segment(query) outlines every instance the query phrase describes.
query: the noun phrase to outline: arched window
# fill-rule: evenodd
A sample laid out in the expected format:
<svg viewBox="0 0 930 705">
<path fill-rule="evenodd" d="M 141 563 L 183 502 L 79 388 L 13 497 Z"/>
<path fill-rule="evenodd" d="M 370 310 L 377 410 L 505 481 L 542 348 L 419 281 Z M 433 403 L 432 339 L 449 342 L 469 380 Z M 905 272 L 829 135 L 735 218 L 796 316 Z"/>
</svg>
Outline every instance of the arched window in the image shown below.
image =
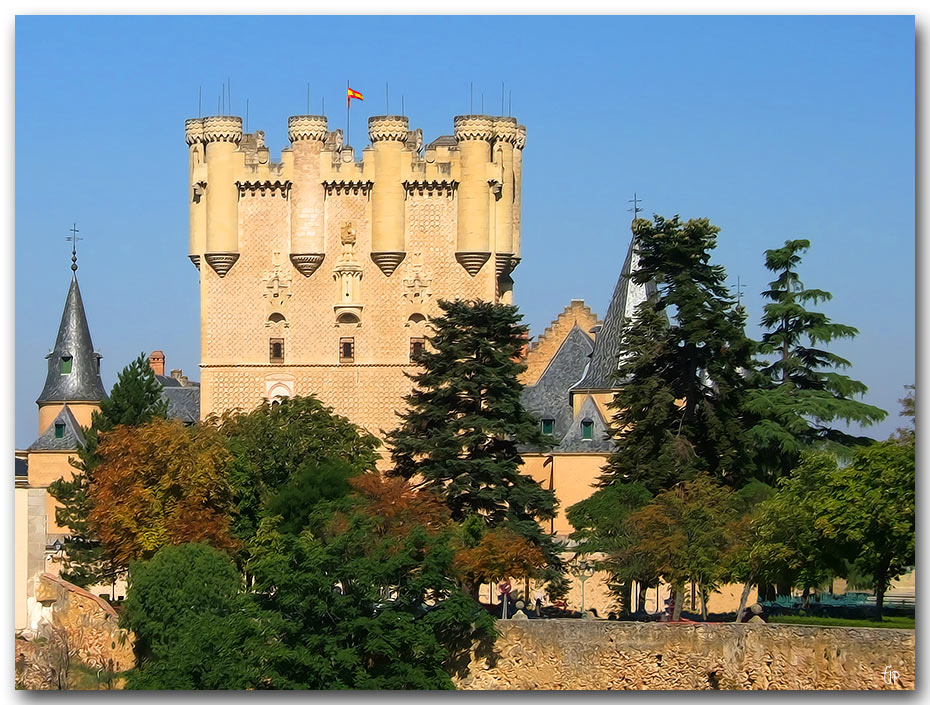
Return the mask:
<svg viewBox="0 0 930 705">
<path fill-rule="evenodd" d="M 285 317 L 281 313 L 275 312 L 268 317 L 268 322 L 273 323 L 281 323 L 286 321 Z"/>
<path fill-rule="evenodd" d="M 65 355 L 60 358 L 60 374 L 70 374 L 72 370 L 72 356 L 68 355 Z"/>
<path fill-rule="evenodd" d="M 360 320 L 357 315 L 351 312 L 344 312 L 338 315 L 337 320 L 336 319 L 337 324 L 358 325 Z"/>
<path fill-rule="evenodd" d="M 412 313 L 408 319 L 408 323 L 415 323 L 413 324 L 425 322 L 426 320 L 425 316 L 419 313 Z"/>
</svg>

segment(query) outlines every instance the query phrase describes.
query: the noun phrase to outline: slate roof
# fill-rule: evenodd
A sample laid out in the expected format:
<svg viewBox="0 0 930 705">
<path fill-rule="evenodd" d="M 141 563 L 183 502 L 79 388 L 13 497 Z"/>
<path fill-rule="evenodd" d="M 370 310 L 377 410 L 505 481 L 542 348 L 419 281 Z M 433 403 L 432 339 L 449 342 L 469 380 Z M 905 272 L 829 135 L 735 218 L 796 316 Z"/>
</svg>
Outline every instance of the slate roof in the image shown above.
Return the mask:
<svg viewBox="0 0 930 705">
<path fill-rule="evenodd" d="M 190 386 L 180 386 L 180 383 L 173 386 L 166 384 L 163 388 L 161 396 L 168 401 L 167 415 L 169 419 L 178 419 L 185 424 L 193 424 L 198 422 L 200 418 L 200 387 L 198 383 Z M 161 375 L 157 377 L 162 381 Z M 177 383 L 177 380 L 170 380 Z"/>
<path fill-rule="evenodd" d="M 54 349 L 46 357 L 48 361 L 48 370 L 46 382 L 37 402 L 99 401 L 107 396 L 99 372 L 100 355 L 94 351 L 76 275 L 72 279 L 66 300 Z M 71 372 L 63 375 L 60 370 L 60 359 L 69 354 L 72 358 Z"/>
<path fill-rule="evenodd" d="M 553 440 L 559 442 L 569 430 L 573 421 L 572 408 L 568 390 L 579 377 L 584 369 L 593 347 L 590 337 L 575 324 L 567 335 L 535 385 L 526 387 L 522 394 L 522 401 L 525 408 L 539 419 L 550 419 L 554 421 Z"/>
<path fill-rule="evenodd" d="M 427 145 L 427 149 L 433 149 L 438 146 L 453 147 L 458 147 L 458 140 L 452 135 L 441 135 Z"/>
<path fill-rule="evenodd" d="M 80 446 L 84 446 L 85 440 L 81 427 L 73 415 L 69 407 L 65 405 L 48 427 L 27 450 L 32 451 L 64 451 L 75 450 Z M 55 426 L 60 423 L 64 425 L 62 438 L 55 438 Z"/>
<path fill-rule="evenodd" d="M 632 239 L 601 329 L 597 333 L 590 361 L 581 378 L 573 387 L 573 391 L 586 390 L 603 390 L 615 388 L 616 384 L 612 377 L 618 366 L 618 350 L 624 318 L 631 318 L 638 304 L 656 293 L 655 283 L 651 280 L 643 285 L 636 284 L 630 280 L 630 273 L 636 269 L 638 258 L 634 250 L 635 239 Z"/>
<path fill-rule="evenodd" d="M 587 396 L 574 420 L 556 450 L 562 452 L 577 452 L 608 453 L 613 450 L 613 443 L 607 435 L 608 425 L 595 401 L 591 396 Z M 593 439 L 587 440 L 582 438 L 582 423 L 590 420 L 593 424 Z"/>
</svg>

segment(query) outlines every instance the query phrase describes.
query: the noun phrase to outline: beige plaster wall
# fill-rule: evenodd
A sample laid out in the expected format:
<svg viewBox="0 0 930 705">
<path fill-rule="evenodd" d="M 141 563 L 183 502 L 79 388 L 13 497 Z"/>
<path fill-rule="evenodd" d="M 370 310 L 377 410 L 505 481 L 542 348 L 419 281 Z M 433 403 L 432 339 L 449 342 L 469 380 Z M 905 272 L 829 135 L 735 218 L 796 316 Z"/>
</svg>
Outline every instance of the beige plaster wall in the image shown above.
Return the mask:
<svg viewBox="0 0 930 705">
<path fill-rule="evenodd" d="M 69 464 L 69 459 L 78 457 L 74 452 L 38 451 L 29 453 L 28 462 L 28 475 L 30 488 L 45 488 L 54 481 L 62 477 L 71 478 L 76 470 Z M 52 496 L 45 492 L 45 506 L 48 519 L 47 530 L 49 534 L 67 533 L 67 529 L 58 526 L 55 520 L 55 508 L 60 506 Z"/>
</svg>

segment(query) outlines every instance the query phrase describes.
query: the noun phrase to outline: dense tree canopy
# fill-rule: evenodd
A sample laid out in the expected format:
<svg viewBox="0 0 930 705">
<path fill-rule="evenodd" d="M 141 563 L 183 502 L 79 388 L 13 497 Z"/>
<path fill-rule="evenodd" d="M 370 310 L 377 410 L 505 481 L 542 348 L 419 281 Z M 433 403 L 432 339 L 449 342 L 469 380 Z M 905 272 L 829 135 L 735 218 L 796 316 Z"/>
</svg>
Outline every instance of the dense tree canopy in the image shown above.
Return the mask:
<svg viewBox="0 0 930 705">
<path fill-rule="evenodd" d="M 422 369 L 412 377 L 416 387 L 406 399 L 408 408 L 400 414 L 400 426 L 387 436 L 396 475 L 418 479 L 418 487 L 438 495 L 449 508 L 454 521 L 461 522 L 472 516 L 479 516 L 491 527 L 505 527 L 542 549 L 551 567 L 559 569 L 558 548 L 538 523 L 555 515 L 556 500 L 552 491 L 542 488 L 532 477 L 521 472 L 520 444 L 547 445 L 537 420 L 522 407 L 519 374 L 526 368 L 520 359 L 527 331 L 515 307 L 478 301 L 440 301 L 443 316 L 429 319 L 433 329 L 428 348 L 417 358 Z M 557 578 L 557 569 L 549 578 Z"/>
<path fill-rule="evenodd" d="M 97 453 L 100 460 L 88 489 L 90 503 L 89 526 L 102 542 L 107 556 L 115 565 L 126 566 L 130 560 L 151 558 L 162 546 L 193 542 L 204 542 L 220 548 L 232 548 L 236 543 L 230 535 L 231 490 L 226 476 L 230 457 L 218 433 L 210 426 L 185 427 L 179 422 L 158 419 L 138 426 L 119 426 L 101 435 Z"/>
<path fill-rule="evenodd" d="M 633 320 L 625 322 L 620 344 L 616 381 L 620 388 L 613 401 L 612 436 L 617 444 L 600 482 L 604 487 L 619 482 L 641 482 L 653 493 L 704 473 L 736 486 L 752 475 L 752 455 L 744 439 L 743 408 L 746 372 L 752 368 L 753 343 L 744 335 L 744 316 L 726 286 L 724 267 L 709 263 L 719 229 L 703 218 L 682 223 L 677 216 L 669 220 L 656 215 L 654 223 L 640 218 L 633 223 L 634 241 L 640 264 L 630 277 L 638 284 L 655 281 L 657 293 L 637 307 Z"/>
<path fill-rule="evenodd" d="M 99 410 L 93 413 L 90 427 L 84 431 L 85 444 L 78 449 L 78 460 L 73 463 L 76 471 L 73 477 L 56 480 L 47 490 L 61 505 L 56 511 L 56 522 L 70 531 L 65 541 L 65 555 L 62 567 L 62 577 L 80 586 L 88 586 L 113 580 L 119 568 L 106 559 L 103 546 L 88 524 L 88 518 L 93 505 L 88 496 L 88 489 L 93 480 L 95 470 L 101 459 L 97 451 L 100 434 L 121 426 L 132 426 L 142 424 L 154 419 L 164 419 L 167 414 L 167 403 L 161 396 L 162 387 L 156 379 L 145 354 L 142 354 L 121 371 L 108 397 L 101 401 Z"/>
</svg>

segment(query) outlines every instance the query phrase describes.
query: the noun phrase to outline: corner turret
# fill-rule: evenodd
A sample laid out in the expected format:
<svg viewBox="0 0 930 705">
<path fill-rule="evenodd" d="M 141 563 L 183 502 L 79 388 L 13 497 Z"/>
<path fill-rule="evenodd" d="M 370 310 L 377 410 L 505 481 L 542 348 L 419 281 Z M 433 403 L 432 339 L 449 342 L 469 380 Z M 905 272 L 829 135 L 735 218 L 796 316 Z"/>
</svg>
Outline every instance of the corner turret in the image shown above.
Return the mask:
<svg viewBox="0 0 930 705">
<path fill-rule="evenodd" d="M 326 117 L 321 115 L 297 115 L 288 118 L 288 134 L 293 155 L 293 176 L 290 197 L 291 226 L 290 259 L 295 268 L 306 277 L 311 276 L 325 259 L 324 232 L 324 191 L 321 181 L 321 153 L 328 136 L 328 122 Z"/>
<path fill-rule="evenodd" d="M 239 258 L 238 245 L 238 198 L 239 192 L 235 177 L 234 155 L 242 138 L 242 118 L 235 116 L 211 116 L 202 118 L 202 138 L 205 144 L 205 159 L 207 170 L 206 201 L 206 245 L 205 260 L 222 279 Z"/>
<path fill-rule="evenodd" d="M 100 374 L 100 361 L 103 357 L 94 350 L 76 275 L 73 274 L 53 351 L 47 355 L 48 369 L 46 382 L 36 402 L 39 408 L 39 434 L 47 428 L 65 405 L 69 405 L 82 425 L 89 425 L 92 412 L 106 395 Z"/>
<path fill-rule="evenodd" d="M 405 258 L 405 225 L 404 220 L 405 198 L 402 169 L 402 157 L 409 132 L 408 117 L 385 115 L 369 117 L 369 134 L 374 150 L 375 182 L 372 194 L 372 225 L 371 258 L 386 276 L 390 276 Z"/>
</svg>

